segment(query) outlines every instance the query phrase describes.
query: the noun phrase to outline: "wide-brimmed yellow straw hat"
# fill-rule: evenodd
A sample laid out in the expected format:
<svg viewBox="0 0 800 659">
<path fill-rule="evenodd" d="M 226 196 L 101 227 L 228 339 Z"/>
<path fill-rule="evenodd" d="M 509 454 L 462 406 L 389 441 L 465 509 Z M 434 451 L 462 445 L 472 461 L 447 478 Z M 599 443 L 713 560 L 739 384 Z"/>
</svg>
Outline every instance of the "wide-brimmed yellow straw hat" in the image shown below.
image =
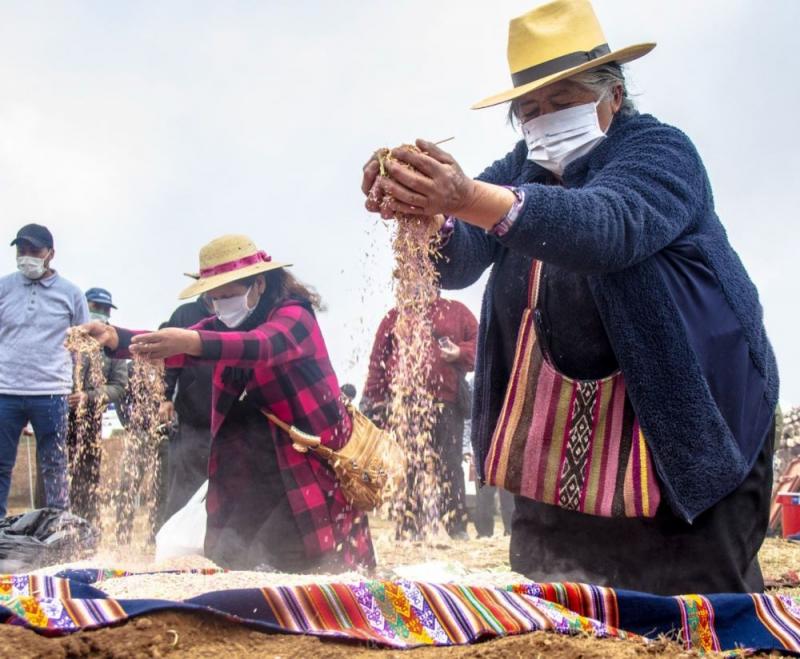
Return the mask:
<svg viewBox="0 0 800 659">
<path fill-rule="evenodd" d="M 268 271 L 288 266 L 292 264 L 275 262 L 266 252 L 259 250 L 251 239 L 243 235 L 225 235 L 210 242 L 201 248 L 199 256 L 200 268 L 198 273 L 188 274 L 197 280 L 179 294 L 179 299 L 187 299 L 234 281 Z"/>
<path fill-rule="evenodd" d="M 508 58 L 513 88 L 504 92 L 486 98 L 473 105 L 473 109 L 485 108 L 518 98 L 531 91 L 610 62 L 625 63 L 645 55 L 655 47 L 656 43 L 643 43 L 612 51 L 609 46 L 589 0 L 555 0 L 510 21 L 508 47 Z"/>
</svg>

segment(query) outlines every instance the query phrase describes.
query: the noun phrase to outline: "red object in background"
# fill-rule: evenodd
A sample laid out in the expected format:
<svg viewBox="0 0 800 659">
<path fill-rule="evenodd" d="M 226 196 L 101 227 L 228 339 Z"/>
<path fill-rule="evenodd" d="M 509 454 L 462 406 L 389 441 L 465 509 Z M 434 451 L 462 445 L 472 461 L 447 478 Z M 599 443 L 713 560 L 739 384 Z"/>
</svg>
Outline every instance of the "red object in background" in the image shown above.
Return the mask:
<svg viewBox="0 0 800 659">
<path fill-rule="evenodd" d="M 474 371 L 478 321 L 465 305 L 456 301 L 438 297 L 430 308 L 434 345 L 430 346 L 432 360 L 429 381 L 437 400 L 455 403 L 458 399 L 459 381 L 465 373 Z M 376 334 L 371 353 L 367 378 L 362 394 L 364 398 L 374 403 L 390 400 L 390 385 L 397 357 L 394 341 L 394 329 L 397 318 L 396 308 L 389 311 L 381 322 Z M 441 346 L 443 340 L 449 340 L 461 350 L 460 356 L 453 362 L 447 362 L 435 346 Z"/>
<path fill-rule="evenodd" d="M 800 492 L 780 492 L 776 498 L 777 502 L 781 504 L 782 518 L 782 536 L 785 538 L 800 533 Z"/>
</svg>

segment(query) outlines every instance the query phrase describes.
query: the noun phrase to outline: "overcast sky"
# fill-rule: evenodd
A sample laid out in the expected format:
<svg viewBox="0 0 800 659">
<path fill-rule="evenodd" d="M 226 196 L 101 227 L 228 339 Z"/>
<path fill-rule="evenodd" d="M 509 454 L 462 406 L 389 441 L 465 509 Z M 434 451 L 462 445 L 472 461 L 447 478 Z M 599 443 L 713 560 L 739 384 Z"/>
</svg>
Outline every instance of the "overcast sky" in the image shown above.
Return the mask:
<svg viewBox="0 0 800 659">
<path fill-rule="evenodd" d="M 294 1 L 48 2 L 3 0 L 0 7 L 0 214 L 7 239 L 30 220 L 47 224 L 56 236 L 56 267 L 77 285 L 109 287 L 119 308 L 114 320 L 124 326 L 151 328 L 169 316 L 186 281 L 181 272 L 196 268 L 198 247 L 222 233 L 245 232 L 276 259 L 295 263 L 294 273 L 320 290 L 330 309 L 320 318 L 339 378 L 362 386 L 373 331 L 391 303 L 389 231 L 364 210 L 359 188 L 361 164 L 375 148 L 421 138 L 457 137 L 447 147 L 472 175 L 508 151 L 519 137 L 504 123 L 505 108 L 470 111 L 469 104 L 510 86 L 505 56 L 508 20 L 539 3 L 519 0 Z M 595 7 L 613 49 L 652 39 L 659 47 L 627 69 L 639 108 L 681 128 L 696 144 L 710 174 L 719 214 L 761 293 L 768 328 L 781 368 L 783 402 L 800 404 L 800 352 L 795 254 L 800 247 L 796 198 L 800 182 L 797 71 L 791 49 L 800 20 L 800 3 L 795 0 L 596 0 Z M 478 312 L 483 283 L 453 295 Z M 7 247 L 6 272 L 14 269 L 14 250 Z"/>
</svg>

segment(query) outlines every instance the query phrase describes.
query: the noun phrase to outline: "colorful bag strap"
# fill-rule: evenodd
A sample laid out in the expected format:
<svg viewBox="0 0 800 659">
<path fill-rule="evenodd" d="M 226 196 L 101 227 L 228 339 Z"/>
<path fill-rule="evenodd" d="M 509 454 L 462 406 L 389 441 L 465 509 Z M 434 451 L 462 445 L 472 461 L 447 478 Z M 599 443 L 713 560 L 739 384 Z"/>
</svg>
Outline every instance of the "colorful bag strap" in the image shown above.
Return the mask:
<svg viewBox="0 0 800 659">
<path fill-rule="evenodd" d="M 541 261 L 534 259 L 532 263 L 530 276 L 529 278 L 528 301 L 528 308 L 532 311 L 536 308 L 538 301 L 543 265 Z"/>
</svg>

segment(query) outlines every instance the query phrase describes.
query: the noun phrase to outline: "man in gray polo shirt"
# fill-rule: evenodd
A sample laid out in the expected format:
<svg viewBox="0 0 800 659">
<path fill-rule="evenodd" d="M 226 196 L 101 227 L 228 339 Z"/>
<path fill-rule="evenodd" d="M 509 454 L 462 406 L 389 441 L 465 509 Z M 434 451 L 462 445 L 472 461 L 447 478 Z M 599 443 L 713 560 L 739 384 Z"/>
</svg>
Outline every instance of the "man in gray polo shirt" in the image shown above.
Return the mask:
<svg viewBox="0 0 800 659">
<path fill-rule="evenodd" d="M 50 264 L 55 254 L 52 234 L 45 226 L 30 224 L 21 228 L 10 245 L 16 246 L 18 272 L 0 278 L 0 518 L 6 515 L 11 476 L 15 461 L 20 434 L 24 426 L 30 421 L 36 435 L 38 459 L 44 484 L 45 505 L 63 509 L 68 507 L 66 438 L 67 398 L 73 389 L 72 357 L 63 345 L 68 328 L 88 321 L 88 307 L 82 291 L 51 268 Z"/>
</svg>

